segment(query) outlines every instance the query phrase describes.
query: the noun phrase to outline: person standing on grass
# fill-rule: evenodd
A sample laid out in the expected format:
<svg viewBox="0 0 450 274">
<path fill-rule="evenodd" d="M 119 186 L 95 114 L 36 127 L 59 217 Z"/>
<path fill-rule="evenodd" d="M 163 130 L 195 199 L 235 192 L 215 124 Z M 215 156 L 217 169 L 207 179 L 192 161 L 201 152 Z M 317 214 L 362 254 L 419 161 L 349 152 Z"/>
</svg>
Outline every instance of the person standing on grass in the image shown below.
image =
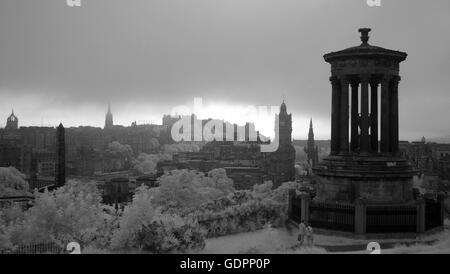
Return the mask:
<svg viewBox="0 0 450 274">
<path fill-rule="evenodd" d="M 308 247 L 309 246 L 311 247 L 313 244 L 314 237 L 313 236 L 313 229 L 311 225 L 309 223 L 306 227 L 306 235 Z"/>
<path fill-rule="evenodd" d="M 306 233 L 306 226 L 304 222 L 304 220 L 301 220 L 300 224 L 299 225 L 299 232 L 298 236 L 299 246 L 303 246 L 301 245 L 303 244 Z"/>
</svg>

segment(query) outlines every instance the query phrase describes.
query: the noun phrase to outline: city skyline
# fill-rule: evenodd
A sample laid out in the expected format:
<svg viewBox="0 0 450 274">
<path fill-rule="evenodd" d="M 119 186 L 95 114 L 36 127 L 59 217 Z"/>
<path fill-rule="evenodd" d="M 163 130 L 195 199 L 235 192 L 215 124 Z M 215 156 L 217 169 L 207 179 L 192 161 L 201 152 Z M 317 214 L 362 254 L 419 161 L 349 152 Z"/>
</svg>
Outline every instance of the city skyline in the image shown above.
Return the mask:
<svg viewBox="0 0 450 274">
<path fill-rule="evenodd" d="M 45 123 L 42 120 L 40 124 L 21 124 L 20 120 L 17 116 L 13 108 L 10 113 L 7 117 L 13 114 L 19 119 L 19 127 L 57 127 L 61 123 L 63 123 L 66 127 L 71 128 L 84 127 L 105 128 L 105 116 L 107 112 L 103 115 L 103 121 L 95 124 L 81 124 L 77 125 L 65 124 L 62 122 L 54 124 Z M 162 114 L 159 119 L 151 120 L 133 120 L 127 124 L 120 122 L 124 120 L 118 119 L 120 121 L 116 123 L 116 116 L 114 116 L 114 126 L 120 126 L 127 127 L 132 126 L 135 122 L 137 126 L 138 125 L 162 125 L 162 120 L 165 115 L 176 117 L 180 114 L 173 114 L 169 113 L 167 114 Z M 450 143 L 450 136 L 431 136 L 431 137 L 423 135 L 412 139 L 405 139 L 400 141 L 422 141 L 424 137 L 427 141 L 435 142 Z M 245 120 L 245 118 L 238 121 L 235 119 L 229 120 L 225 119 L 218 119 L 219 120 L 236 124 L 239 126 L 244 126 L 249 123 L 257 124 L 250 120 Z M 295 135 L 296 130 L 293 126 L 293 140 L 308 140 L 308 132 L 297 135 Z M 192 114 L 196 115 L 197 119 L 205 120 L 212 119 L 217 119 L 217 118 L 213 116 L 203 115 L 197 115 L 195 112 L 190 114 L 184 114 L 180 116 L 186 115 L 190 116 Z M 266 127 L 263 133 L 257 126 L 254 130 L 261 131 L 261 134 L 266 134 L 268 128 L 275 126 L 269 123 L 269 127 Z M 4 123 L 0 123 L 0 129 L 5 128 L 6 124 L 6 118 Z M 273 137 L 274 132 L 269 130 L 268 137 Z M 330 140 L 330 138 L 317 138 L 320 140 Z M 311 116 L 308 121 L 309 125 L 313 119 Z M 245 110 L 245 107 L 240 108 Z M 317 134 L 319 135 L 319 137 L 324 135 Z M 301 130 L 297 130 L 298 133 Z M 262 123 L 257 123 L 260 125 Z M 295 124 L 295 121 L 292 122 Z M 313 122 L 316 124 L 316 121 Z"/>
</svg>

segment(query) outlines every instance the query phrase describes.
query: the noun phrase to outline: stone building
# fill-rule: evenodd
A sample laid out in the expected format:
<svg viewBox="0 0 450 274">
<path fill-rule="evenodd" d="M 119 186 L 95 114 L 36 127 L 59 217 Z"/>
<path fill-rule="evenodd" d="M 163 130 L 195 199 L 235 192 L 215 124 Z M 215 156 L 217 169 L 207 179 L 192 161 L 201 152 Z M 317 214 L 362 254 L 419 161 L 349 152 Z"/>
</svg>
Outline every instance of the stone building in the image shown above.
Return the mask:
<svg viewBox="0 0 450 274">
<path fill-rule="evenodd" d="M 442 144 L 423 141 L 408 142 L 404 141 L 400 142 L 400 154 L 408 160 L 419 173 L 421 175 L 437 175 L 444 174 L 443 166 L 441 162 L 446 160 L 450 154 L 450 144 Z M 439 176 L 443 178 L 445 177 Z"/>
<path fill-rule="evenodd" d="M 8 140 L 2 139 L 0 141 L 0 166 L 4 167 L 8 167 L 11 166 L 15 167 L 19 170 L 23 170 L 22 159 L 22 152 L 24 151 L 16 142 Z"/>
<path fill-rule="evenodd" d="M 55 176 L 56 164 L 55 158 L 56 156 L 55 151 L 51 151 L 43 150 L 44 151 L 35 150 L 33 154 L 33 157 L 36 162 L 36 175 L 39 176 L 51 177 Z"/>
<path fill-rule="evenodd" d="M 125 177 L 116 177 L 104 182 L 103 188 L 103 203 L 114 205 L 118 206 L 129 202 L 132 198 L 132 193 L 129 187 L 130 182 L 129 178 Z"/>
<path fill-rule="evenodd" d="M 54 157 L 55 135 L 54 128 L 48 127 L 18 127 L 18 118 L 13 112 L 7 119 L 6 127 L 4 129 L 0 129 L 0 166 L 13 166 L 29 177 L 33 171 L 39 176 L 54 176 L 54 168 L 51 167 L 54 165 Z"/>
<path fill-rule="evenodd" d="M 275 123 L 279 128 L 278 131 L 278 149 L 274 152 L 264 153 L 266 178 L 272 181 L 276 188 L 284 182 L 295 181 L 295 149 L 292 143 L 292 114 L 287 114 L 287 107 L 284 101 L 283 101 L 280 107 L 280 112 Z"/>
<path fill-rule="evenodd" d="M 450 155 L 446 155 L 441 158 L 439 162 L 439 177 L 445 180 L 449 181 L 450 179 Z M 450 191 L 450 189 L 447 189 L 447 191 Z"/>
</svg>

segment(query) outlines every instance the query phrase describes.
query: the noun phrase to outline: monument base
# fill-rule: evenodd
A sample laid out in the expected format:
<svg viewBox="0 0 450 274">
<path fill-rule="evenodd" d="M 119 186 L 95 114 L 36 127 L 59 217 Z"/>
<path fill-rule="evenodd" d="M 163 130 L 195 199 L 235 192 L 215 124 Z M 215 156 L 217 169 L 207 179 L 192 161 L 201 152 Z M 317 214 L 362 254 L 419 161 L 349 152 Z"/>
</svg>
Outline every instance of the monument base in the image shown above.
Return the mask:
<svg viewBox="0 0 450 274">
<path fill-rule="evenodd" d="M 326 158 L 314 169 L 317 194 L 316 200 L 325 201 L 339 201 L 353 203 L 358 199 L 363 199 L 368 202 L 375 203 L 404 203 L 413 200 L 413 177 L 417 173 L 406 160 L 400 157 L 386 156 L 359 156 L 330 156 Z"/>
</svg>

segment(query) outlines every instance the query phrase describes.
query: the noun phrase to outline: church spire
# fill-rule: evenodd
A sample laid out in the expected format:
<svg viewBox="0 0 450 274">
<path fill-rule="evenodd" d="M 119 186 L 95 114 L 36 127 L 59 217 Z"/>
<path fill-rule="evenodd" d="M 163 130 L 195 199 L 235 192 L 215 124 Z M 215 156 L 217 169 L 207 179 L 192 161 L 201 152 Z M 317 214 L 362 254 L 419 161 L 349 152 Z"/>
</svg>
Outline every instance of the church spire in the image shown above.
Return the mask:
<svg viewBox="0 0 450 274">
<path fill-rule="evenodd" d="M 287 108 L 284 100 L 283 100 L 281 105 L 280 108 L 280 114 L 287 114 Z"/>
<path fill-rule="evenodd" d="M 105 129 L 113 127 L 113 116 L 111 112 L 111 105 L 112 104 L 108 103 L 108 111 L 105 118 L 105 127 L 104 127 Z"/>
<path fill-rule="evenodd" d="M 314 143 L 314 137 L 313 124 L 312 119 L 311 117 L 310 122 L 308 137 L 308 140 L 312 140 Z"/>
<path fill-rule="evenodd" d="M 318 149 L 315 145 L 314 135 L 312 117 L 310 120 L 310 124 L 309 128 L 307 145 L 304 149 L 305 153 L 307 154 L 307 158 L 310 162 L 313 168 L 314 167 L 317 165 L 318 161 Z"/>
<path fill-rule="evenodd" d="M 13 108 L 12 111 L 11 115 L 7 118 L 6 129 L 13 130 L 18 129 L 18 118 L 15 116 Z"/>
</svg>

